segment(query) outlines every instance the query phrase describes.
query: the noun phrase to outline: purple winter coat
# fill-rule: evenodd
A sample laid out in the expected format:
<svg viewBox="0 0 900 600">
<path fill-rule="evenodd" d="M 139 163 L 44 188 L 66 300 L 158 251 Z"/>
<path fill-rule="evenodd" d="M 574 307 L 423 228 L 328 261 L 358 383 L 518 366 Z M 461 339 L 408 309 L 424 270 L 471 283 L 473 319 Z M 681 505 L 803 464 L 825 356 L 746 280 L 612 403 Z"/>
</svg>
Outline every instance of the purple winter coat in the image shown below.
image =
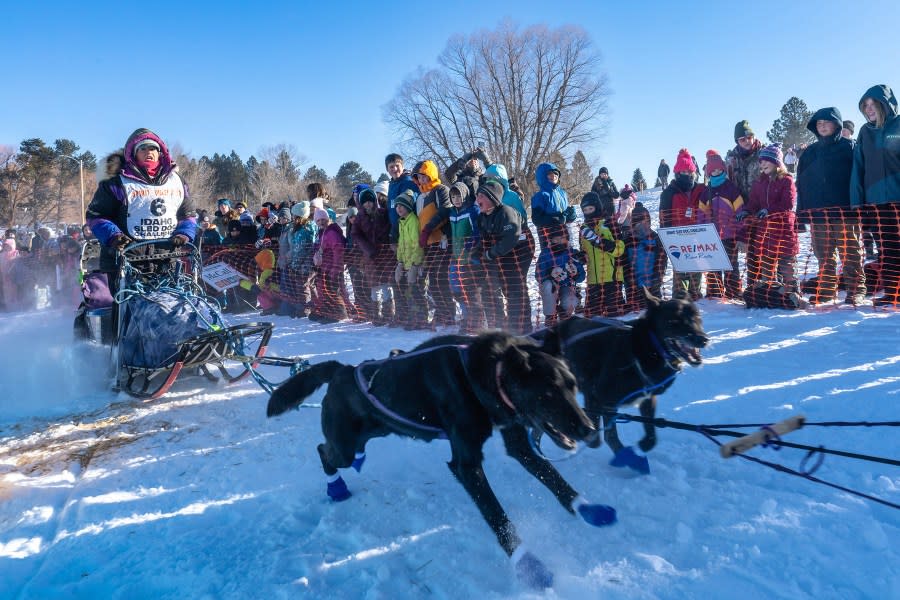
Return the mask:
<svg viewBox="0 0 900 600">
<path fill-rule="evenodd" d="M 723 241 L 728 240 L 746 241 L 746 233 L 744 225 L 738 222 L 735 215 L 745 209 L 745 201 L 736 185 L 728 179 L 717 187 L 707 187 L 706 191 L 700 200 L 698 219 L 698 223 L 710 223 L 715 224 L 719 236 Z"/>
<path fill-rule="evenodd" d="M 338 224 L 331 222 L 320 235 L 318 252 L 320 250 L 322 257 L 322 262 L 318 267 L 327 274 L 336 276 L 342 273 L 344 269 L 344 250 L 346 241 L 341 227 Z"/>
<path fill-rule="evenodd" d="M 799 242 L 795 227 L 796 217 L 795 208 L 796 190 L 793 178 L 788 173 L 771 180 L 766 174 L 761 174 L 751 188 L 750 199 L 745 208 L 752 217 L 765 208 L 769 214 L 757 224 L 754 238 L 759 240 L 764 250 L 775 251 L 779 254 L 789 253 L 795 255 L 799 253 Z"/>
</svg>

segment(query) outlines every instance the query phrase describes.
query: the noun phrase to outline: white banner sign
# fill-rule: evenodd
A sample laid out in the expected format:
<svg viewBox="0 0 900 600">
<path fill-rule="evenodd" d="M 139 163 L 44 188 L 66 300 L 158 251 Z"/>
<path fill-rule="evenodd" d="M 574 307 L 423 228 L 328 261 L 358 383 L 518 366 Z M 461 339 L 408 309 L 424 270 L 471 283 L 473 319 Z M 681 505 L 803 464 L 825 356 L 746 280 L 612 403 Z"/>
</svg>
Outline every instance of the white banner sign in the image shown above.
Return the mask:
<svg viewBox="0 0 900 600">
<path fill-rule="evenodd" d="M 203 281 L 215 289 L 221 291 L 234 287 L 240 284 L 241 280 L 247 278 L 225 262 L 220 262 L 207 265 L 203 267 L 201 275 Z"/>
<path fill-rule="evenodd" d="M 675 271 L 682 272 L 729 271 L 732 267 L 718 234 L 713 224 L 699 224 L 691 226 L 660 228 L 658 234 Z"/>
</svg>

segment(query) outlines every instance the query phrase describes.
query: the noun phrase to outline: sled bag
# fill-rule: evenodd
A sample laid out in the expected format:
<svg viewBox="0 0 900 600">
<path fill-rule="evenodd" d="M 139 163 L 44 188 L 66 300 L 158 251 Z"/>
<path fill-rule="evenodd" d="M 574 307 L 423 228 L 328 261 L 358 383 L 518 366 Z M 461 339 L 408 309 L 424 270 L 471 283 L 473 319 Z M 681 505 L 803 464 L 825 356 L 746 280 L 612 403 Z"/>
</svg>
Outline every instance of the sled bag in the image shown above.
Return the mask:
<svg viewBox="0 0 900 600">
<path fill-rule="evenodd" d="M 177 358 L 180 344 L 187 339 L 220 327 L 223 322 L 217 307 L 206 298 L 194 296 L 184 296 L 164 291 L 155 291 L 150 293 L 130 298 L 121 308 L 126 311 L 123 317 L 120 345 L 122 364 L 133 367 L 150 368 L 159 368 L 173 366 Z"/>
</svg>

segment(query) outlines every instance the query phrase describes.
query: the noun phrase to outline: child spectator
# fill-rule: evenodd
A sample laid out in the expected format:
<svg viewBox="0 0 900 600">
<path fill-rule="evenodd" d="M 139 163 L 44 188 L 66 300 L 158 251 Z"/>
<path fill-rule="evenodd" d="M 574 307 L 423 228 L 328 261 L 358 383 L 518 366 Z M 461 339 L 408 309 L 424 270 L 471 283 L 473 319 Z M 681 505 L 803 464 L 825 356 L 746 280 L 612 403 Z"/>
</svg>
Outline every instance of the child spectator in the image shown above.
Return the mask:
<svg viewBox="0 0 900 600">
<path fill-rule="evenodd" d="M 549 327 L 555 324 L 557 319 L 557 306 L 559 306 L 561 318 L 566 319 L 574 314 L 577 302 L 575 290 L 576 284 L 584 281 L 586 277 L 585 269 L 582 263 L 574 257 L 572 248 L 570 247 L 568 231 L 565 225 L 557 225 L 549 228 L 547 232 L 549 243 L 540 253 L 535 271 L 542 301 L 545 327 Z"/>
<path fill-rule="evenodd" d="M 794 211 L 795 207 L 796 191 L 793 178 L 787 171 L 783 163 L 781 149 L 776 143 L 762 149 L 759 154 L 759 164 L 760 176 L 752 187 L 749 201 L 744 209 L 736 217 L 739 222 L 752 214 L 756 220 L 749 234 L 750 252 L 759 258 L 754 265 L 748 264 L 748 285 L 761 281 L 779 281 L 784 285 L 786 293 L 798 293 L 794 273 L 794 260 L 800 249 L 795 226 L 796 216 Z"/>
<path fill-rule="evenodd" d="M 404 313 L 401 317 L 404 327 L 408 329 L 427 327 L 427 301 L 420 280 L 424 258 L 424 250 L 419 244 L 419 225 L 415 210 L 415 194 L 410 190 L 406 190 L 393 200 L 398 217 L 397 264 L 395 270 L 395 280 L 398 287 L 398 294 L 405 303 Z M 396 310 L 402 310 L 399 305 Z"/>
<path fill-rule="evenodd" d="M 314 214 L 314 219 L 319 231 L 319 241 L 313 255 L 313 263 L 317 267 L 316 288 L 317 294 L 313 310 L 308 317 L 312 321 L 322 323 L 333 323 L 346 319 L 355 313 L 349 301 L 349 297 L 344 280 L 344 249 L 346 241 L 340 226 L 332 221 L 324 209 L 318 208 Z"/>
<path fill-rule="evenodd" d="M 290 288 L 295 301 L 293 314 L 295 318 L 306 316 L 312 309 L 313 290 L 315 285 L 315 273 L 313 261 L 314 247 L 318 238 L 318 229 L 311 218 L 311 210 L 309 201 L 302 201 L 297 203 L 291 208 L 292 224 L 290 228 L 290 261 L 288 269 L 289 276 L 288 280 L 295 283 Z"/>
<path fill-rule="evenodd" d="M 245 279 L 241 281 L 240 286 L 245 290 L 255 292 L 257 301 L 262 315 L 270 315 L 275 313 L 280 303 L 277 295 L 280 291 L 274 272 L 276 259 L 273 251 L 268 248 L 257 253 L 254 257 L 257 267 L 256 282 Z"/>
<path fill-rule="evenodd" d="M 581 248 L 586 255 L 587 285 L 585 308 L 585 317 L 623 315 L 624 301 L 621 294 L 623 275 L 618 259 L 625 253 L 625 243 L 616 235 L 617 231 L 613 218 L 614 208 L 611 199 L 607 199 L 606 203 L 602 203 L 600 197 L 594 192 L 589 192 L 581 199 L 581 206 L 585 221 L 581 231 Z"/>
<path fill-rule="evenodd" d="M 738 263 L 739 246 L 743 245 L 746 251 L 746 234 L 743 227 L 734 217 L 744 208 L 744 200 L 736 185 L 728 179 L 725 162 L 718 152 L 711 149 L 706 154 L 705 172 L 708 185 L 705 194 L 700 198 L 698 223 L 714 223 L 732 267 L 731 271 L 721 272 L 708 272 L 706 276 L 706 298 L 721 298 L 742 299 L 741 274 Z"/>
<path fill-rule="evenodd" d="M 464 181 L 458 181 L 450 187 L 450 199 L 453 206 L 449 216 L 451 235 L 450 288 L 461 309 L 462 317 L 460 333 L 474 333 L 487 326 L 482 301 L 482 285 L 483 274 L 480 268 L 469 263 L 473 250 L 480 242 L 477 225 L 478 212 L 468 186 Z"/>
<path fill-rule="evenodd" d="M 627 248 L 628 258 L 637 291 L 634 295 L 634 309 L 643 310 L 647 308 L 647 300 L 644 288 L 658 298 L 662 296 L 661 288 L 667 262 L 667 256 L 658 235 L 652 228 L 651 215 L 641 202 L 637 202 L 632 212 L 631 219 L 631 245 Z"/>
<path fill-rule="evenodd" d="M 574 207 L 570 206 L 566 192 L 560 185 L 561 171 L 552 163 L 540 163 L 536 169 L 535 174 L 535 181 L 539 189 L 532 197 L 531 201 L 532 213 L 532 220 L 537 228 L 540 248 L 544 248 L 548 241 L 546 237 L 547 228 L 556 225 L 571 223 L 575 220 Z"/>
<path fill-rule="evenodd" d="M 706 185 L 696 183 L 697 173 L 693 158 L 688 149 L 682 148 L 679 152 L 674 168 L 674 179 L 661 194 L 659 210 L 661 227 L 682 227 L 696 224 L 700 201 L 706 193 Z M 694 301 L 701 297 L 700 287 L 703 273 L 695 272 L 674 272 L 673 283 L 673 298 L 688 297 Z"/>
</svg>

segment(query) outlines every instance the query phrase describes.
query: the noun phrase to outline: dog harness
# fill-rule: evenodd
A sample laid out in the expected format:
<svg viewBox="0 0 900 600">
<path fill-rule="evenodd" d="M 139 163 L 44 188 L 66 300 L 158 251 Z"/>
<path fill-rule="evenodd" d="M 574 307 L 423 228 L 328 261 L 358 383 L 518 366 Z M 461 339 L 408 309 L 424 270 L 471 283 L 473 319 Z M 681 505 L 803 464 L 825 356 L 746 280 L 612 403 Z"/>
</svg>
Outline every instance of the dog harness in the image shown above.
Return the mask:
<svg viewBox="0 0 900 600">
<path fill-rule="evenodd" d="M 358 387 L 374 408 L 396 422 L 406 426 L 435 436 L 439 439 L 449 439 L 447 433 L 441 428 L 419 422 L 415 422 L 392 410 L 378 399 L 371 391 L 372 382 L 380 371 L 381 365 L 389 361 L 413 357 L 439 349 L 454 348 L 458 351 L 462 366 L 468 378 L 467 358 L 468 346 L 464 345 L 444 345 L 418 350 L 379 360 L 367 361 L 359 364 L 354 370 L 354 377 Z M 515 414 L 517 411 L 515 406 L 501 385 L 502 369 L 502 362 L 498 360 L 495 373 L 498 395 L 503 404 Z M 378 365 L 369 378 L 365 376 L 364 369 Z"/>
</svg>

